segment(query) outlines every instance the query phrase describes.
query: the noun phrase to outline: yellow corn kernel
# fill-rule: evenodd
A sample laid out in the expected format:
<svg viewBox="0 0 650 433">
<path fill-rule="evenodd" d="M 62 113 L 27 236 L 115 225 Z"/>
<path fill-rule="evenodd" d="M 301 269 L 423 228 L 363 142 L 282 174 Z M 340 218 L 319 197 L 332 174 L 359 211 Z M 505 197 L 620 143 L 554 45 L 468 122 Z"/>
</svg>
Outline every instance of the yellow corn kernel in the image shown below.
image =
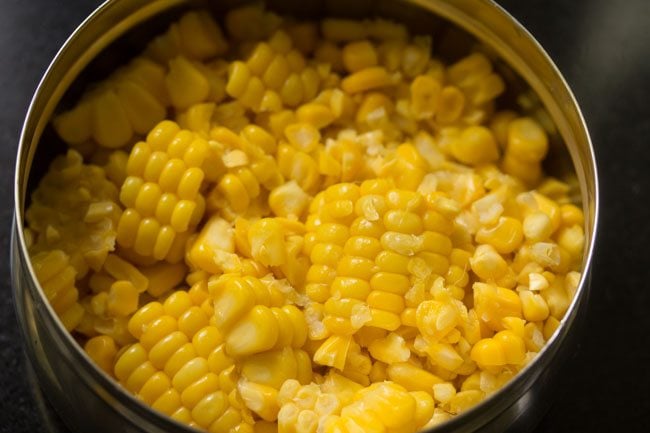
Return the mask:
<svg viewBox="0 0 650 433">
<path fill-rule="evenodd" d="M 384 94 L 379 92 L 371 92 L 366 95 L 358 108 L 356 115 L 356 121 L 361 124 L 365 123 L 369 125 L 375 125 L 382 119 L 387 119 L 394 111 L 394 105 L 390 98 Z"/>
<path fill-rule="evenodd" d="M 333 367 L 343 371 L 352 340 L 350 336 L 331 336 L 321 344 L 319 348 L 314 355 L 313 360 L 315 363 L 332 367 Z"/>
<path fill-rule="evenodd" d="M 129 119 L 122 103 L 116 92 L 110 90 L 106 90 L 93 98 L 91 117 L 93 128 L 92 138 L 101 146 L 109 148 L 117 148 L 123 146 L 131 139 L 133 132 Z"/>
<path fill-rule="evenodd" d="M 479 245 L 476 249 L 473 256 L 469 261 L 472 271 L 478 276 L 485 281 L 495 281 L 505 275 L 508 269 L 508 265 L 501 255 L 496 251 L 492 245 Z"/>
<path fill-rule="evenodd" d="M 449 124 L 455 122 L 461 115 L 465 107 L 465 96 L 456 86 L 445 86 L 441 91 L 438 100 L 436 115 L 436 120 L 443 124 Z"/>
<path fill-rule="evenodd" d="M 506 149 L 508 137 L 508 129 L 510 122 L 517 118 L 517 114 L 513 111 L 506 110 L 504 111 L 500 111 L 494 114 L 490 122 L 490 128 L 494 134 L 496 140 L 502 150 Z"/>
<path fill-rule="evenodd" d="M 515 365 L 519 365 L 524 361 L 526 353 L 525 345 L 522 337 L 518 336 L 513 332 L 509 330 L 504 330 L 497 333 L 493 338 L 496 341 L 500 343 L 503 349 L 506 363 Z"/>
<path fill-rule="evenodd" d="M 459 138 L 452 142 L 451 151 L 452 155 L 458 160 L 469 165 L 477 165 L 496 161 L 499 157 L 498 146 L 492 132 L 487 128 L 480 126 L 471 126 L 463 130 Z"/>
<path fill-rule="evenodd" d="M 263 419 L 267 421 L 275 421 L 277 418 L 279 409 L 277 401 L 277 390 L 268 386 L 247 381 L 240 381 L 238 385 L 238 390 L 244 402 L 248 408 L 257 414 Z"/>
<path fill-rule="evenodd" d="M 543 333 L 543 335 L 544 339 L 548 341 L 554 334 L 557 329 L 560 325 L 560 321 L 555 317 L 551 316 L 544 322 Z"/>
<path fill-rule="evenodd" d="M 87 141 L 92 136 L 92 125 L 91 121 L 92 111 L 92 106 L 89 100 L 83 100 L 70 110 L 62 113 L 56 116 L 53 121 L 53 125 L 58 135 L 67 143 L 76 145 Z"/>
<path fill-rule="evenodd" d="M 169 61 L 169 71 L 165 79 L 166 87 L 173 105 L 178 109 L 182 110 L 196 104 L 204 101 L 208 98 L 210 90 L 209 82 L 201 72 L 191 61 L 183 57 L 178 57 Z"/>
<path fill-rule="evenodd" d="M 544 298 L 540 295 L 527 290 L 522 290 L 519 294 L 521 300 L 523 315 L 525 319 L 531 322 L 537 322 L 545 320 L 549 315 L 549 308 Z"/>
<path fill-rule="evenodd" d="M 526 216 L 523 222 L 523 232 L 526 238 L 532 241 L 537 242 L 546 240 L 550 237 L 552 230 L 552 226 L 551 219 L 544 212 L 536 211 Z"/>
<path fill-rule="evenodd" d="M 278 220 L 271 218 L 266 218 L 257 221 L 251 225 L 248 235 L 248 239 L 250 243 L 252 256 L 259 262 L 264 265 L 271 266 L 277 266 L 286 263 L 287 257 L 287 252 L 283 232 L 283 228 Z"/>
<path fill-rule="evenodd" d="M 215 216 L 210 219 L 205 225 L 200 234 L 196 239 L 189 251 L 189 260 L 195 265 L 206 271 L 216 273 L 220 273 L 230 268 L 229 262 L 234 260 L 234 231 L 231 224 L 219 217 Z"/>
<path fill-rule="evenodd" d="M 411 108 L 417 119 L 424 119 L 433 117 L 437 112 L 442 87 L 439 81 L 428 75 L 420 75 L 414 79 L 410 86 Z"/>
<path fill-rule="evenodd" d="M 537 184 L 542 176 L 542 168 L 540 164 L 535 162 L 527 162 L 520 160 L 511 153 L 506 152 L 502 160 L 501 168 L 504 172 L 521 180 L 529 186 Z"/>
<path fill-rule="evenodd" d="M 549 308 L 551 316 L 555 317 L 557 319 L 561 319 L 568 308 L 571 301 L 561 278 L 556 278 L 552 284 L 545 290 L 541 291 L 541 295 L 545 300 Z"/>
<path fill-rule="evenodd" d="M 466 410 L 474 406 L 484 399 L 484 394 L 482 391 L 474 390 L 468 390 L 459 392 L 452 398 L 449 404 L 449 410 L 452 414 L 456 414 L 461 413 Z"/>
<path fill-rule="evenodd" d="M 284 131 L 284 133 L 290 143 L 298 149 L 305 152 L 311 152 L 316 149 L 319 144 L 321 137 L 317 126 L 310 122 L 305 122 L 301 123 L 289 124 Z M 315 106 L 318 104 L 310 104 Z M 300 108 L 306 107 L 305 105 Z"/>
<path fill-rule="evenodd" d="M 521 301 L 518 295 L 512 290 L 488 284 L 480 283 L 474 283 L 473 287 L 474 293 L 474 307 L 479 318 L 484 323 L 491 329 L 497 331 L 503 329 L 501 320 L 505 317 L 522 317 L 522 310 Z"/>
<path fill-rule="evenodd" d="M 321 21 L 321 32 L 326 39 L 337 42 L 344 41 L 350 41 L 363 39 L 367 34 L 367 28 L 359 21 L 344 19 L 327 18 Z"/>
<path fill-rule="evenodd" d="M 369 41 L 365 40 L 364 41 L 352 42 L 344 46 L 342 52 L 342 57 L 344 66 L 349 72 L 353 73 L 366 68 L 376 66 L 378 63 L 378 55 L 374 46 Z"/>
<path fill-rule="evenodd" d="M 116 281 L 110 288 L 106 306 L 108 314 L 112 316 L 126 316 L 137 310 L 138 304 L 139 294 L 135 286 L 130 281 Z"/>
<path fill-rule="evenodd" d="M 270 349 L 275 345 L 279 333 L 277 321 L 268 307 L 259 305 L 252 308 L 234 327 L 229 333 L 226 339 L 226 349 L 229 354 L 233 356 L 244 356 Z"/>
<path fill-rule="evenodd" d="M 330 108 L 324 105 L 316 103 L 310 103 L 300 106 L 296 111 L 296 115 L 299 121 L 309 124 L 318 129 L 324 128 L 332 123 L 335 119 L 334 113 L 330 109 Z"/>
<path fill-rule="evenodd" d="M 285 80 L 286 80 L 291 72 L 289 63 L 284 55 L 276 55 L 266 67 L 261 77 L 266 87 L 275 90 L 280 89 Z"/>
<path fill-rule="evenodd" d="M 309 204 L 310 196 L 302 190 L 302 189 L 296 182 L 292 180 L 274 189 L 269 196 L 269 205 L 274 214 L 281 217 L 294 217 L 299 218 L 305 211 Z"/>
<path fill-rule="evenodd" d="M 166 112 L 165 107 L 152 95 L 141 86 L 130 81 L 117 82 L 116 89 L 116 94 L 121 101 L 125 113 L 135 133 L 140 134 L 145 134 L 156 124 L 164 119 Z"/>
<path fill-rule="evenodd" d="M 114 339 L 109 336 L 103 335 L 94 337 L 88 340 L 84 346 L 84 349 L 90 358 L 104 371 L 111 376 L 113 371 L 114 360 L 117 354 L 117 347 Z"/>
<path fill-rule="evenodd" d="M 445 404 L 449 403 L 456 394 L 456 389 L 453 384 L 445 382 L 441 383 L 433 384 L 433 395 L 436 401 L 440 403 Z"/>
<path fill-rule="evenodd" d="M 520 118 L 510 122 L 508 126 L 508 138 L 506 152 L 514 157 L 518 160 L 529 163 L 536 163 L 540 161 L 545 157 L 548 150 L 548 140 L 547 135 L 543 128 L 534 120 L 530 118 Z"/>
<path fill-rule="evenodd" d="M 385 68 L 377 66 L 362 69 L 348 76 L 341 81 L 341 86 L 344 91 L 348 93 L 357 93 L 380 88 L 392 85 L 393 81 Z"/>
<path fill-rule="evenodd" d="M 585 237 L 583 228 L 577 224 L 569 227 L 565 227 L 559 230 L 557 234 L 557 239 L 558 245 L 569 253 L 574 260 L 579 259 L 582 255 L 585 242 Z"/>
<path fill-rule="evenodd" d="M 523 239 L 523 230 L 522 225 L 517 219 L 509 217 L 500 217 L 496 225 L 491 228 L 480 228 L 476 235 L 476 241 L 485 244 L 490 244 L 498 252 L 502 254 L 507 254 L 512 252 L 520 246 Z"/>
<path fill-rule="evenodd" d="M 407 389 L 409 391 L 423 391 L 432 394 L 434 385 L 438 384 L 444 381 L 430 372 L 417 366 L 407 362 L 389 364 L 387 370 L 388 376 L 391 380 Z"/>
<path fill-rule="evenodd" d="M 368 347 L 370 354 L 376 359 L 390 365 L 394 363 L 405 362 L 409 359 L 411 354 L 404 339 L 400 336 L 394 333 L 389 333 L 385 338 L 374 340 Z"/>
<path fill-rule="evenodd" d="M 576 225 L 580 226 L 584 226 L 584 216 L 582 210 L 578 207 L 572 204 L 565 204 L 560 207 L 560 212 L 562 224 L 563 226 L 568 227 Z"/>
<path fill-rule="evenodd" d="M 481 366 L 500 366 L 506 364 L 506 355 L 503 346 L 498 341 L 491 338 L 482 339 L 473 346 L 471 352 L 471 359 Z"/>
</svg>

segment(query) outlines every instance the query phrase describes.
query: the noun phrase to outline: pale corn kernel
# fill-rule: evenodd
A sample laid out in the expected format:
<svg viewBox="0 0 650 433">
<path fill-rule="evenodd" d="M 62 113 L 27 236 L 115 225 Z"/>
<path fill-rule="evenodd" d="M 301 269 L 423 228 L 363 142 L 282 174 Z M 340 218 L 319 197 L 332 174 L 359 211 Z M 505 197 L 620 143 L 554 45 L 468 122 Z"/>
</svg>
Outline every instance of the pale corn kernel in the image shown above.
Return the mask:
<svg viewBox="0 0 650 433">
<path fill-rule="evenodd" d="M 320 142 L 321 136 L 316 126 L 311 123 L 297 123 L 295 124 L 290 124 L 285 128 L 284 133 L 290 143 L 298 149 L 305 152 L 311 152 L 315 150 Z"/>
<path fill-rule="evenodd" d="M 456 394 L 456 389 L 453 384 L 446 382 L 441 383 L 433 384 L 433 395 L 436 401 L 443 404 L 448 404 L 451 400 Z"/>
<path fill-rule="evenodd" d="M 226 340 L 226 351 L 232 356 L 244 356 L 270 349 L 275 345 L 279 334 L 278 323 L 269 308 L 259 305 L 252 308 L 230 331 Z"/>
<path fill-rule="evenodd" d="M 540 211 L 536 211 L 526 216 L 523 222 L 523 232 L 526 238 L 534 242 L 547 240 L 550 236 L 552 231 L 551 219 L 544 213 Z"/>
<path fill-rule="evenodd" d="M 561 257 L 560 249 L 557 244 L 550 242 L 538 242 L 533 244 L 531 250 L 531 257 L 535 262 L 544 267 L 551 267 L 560 265 Z"/>
<path fill-rule="evenodd" d="M 269 205 L 274 214 L 281 217 L 295 217 L 299 218 L 305 211 L 309 204 L 310 196 L 293 180 L 272 190 L 268 197 Z"/>
<path fill-rule="evenodd" d="M 551 316 L 544 322 L 543 335 L 544 339 L 548 341 L 554 334 L 557 329 L 560 325 L 560 321 L 555 317 Z"/>
<path fill-rule="evenodd" d="M 506 152 L 512 155 L 519 160 L 524 162 L 535 163 L 540 161 L 545 157 L 548 150 L 548 139 L 546 133 L 540 125 L 534 120 L 530 118 L 520 118 L 510 122 L 508 126 L 508 139 Z"/>
<path fill-rule="evenodd" d="M 479 245 L 476 249 L 472 258 L 470 258 L 469 263 L 473 272 L 482 279 L 486 281 L 495 281 L 502 277 L 506 272 L 508 268 L 508 264 L 498 252 L 490 245 Z"/>
<path fill-rule="evenodd" d="M 370 354 L 376 359 L 390 365 L 391 364 L 399 362 L 405 362 L 409 359 L 411 354 L 404 339 L 400 336 L 394 333 L 390 333 L 384 338 L 373 341 L 368 347 Z"/>
<path fill-rule="evenodd" d="M 562 228 L 557 234 L 557 241 L 558 245 L 569 253 L 572 257 L 577 259 L 582 256 L 583 250 L 585 243 L 585 237 L 583 228 L 579 225 L 575 225 Z"/>
</svg>

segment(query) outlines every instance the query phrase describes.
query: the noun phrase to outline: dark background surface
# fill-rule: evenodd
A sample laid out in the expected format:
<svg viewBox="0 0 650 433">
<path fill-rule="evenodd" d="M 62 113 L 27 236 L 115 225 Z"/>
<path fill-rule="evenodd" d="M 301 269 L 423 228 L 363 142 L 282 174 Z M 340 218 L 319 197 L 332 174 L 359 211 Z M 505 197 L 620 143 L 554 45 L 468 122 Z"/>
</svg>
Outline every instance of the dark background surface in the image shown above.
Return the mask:
<svg viewBox="0 0 650 433">
<path fill-rule="evenodd" d="M 650 107 L 650 0 L 500 0 L 500 4 L 525 25 L 551 55 L 574 91 L 590 129 L 600 169 L 601 205 L 600 231 L 593 265 L 592 292 L 587 311 L 587 329 L 566 368 L 569 374 L 557 390 L 557 398 L 552 408 L 540 424 L 535 433 L 564 432 L 650 431 L 650 232 L 649 228 Z M 27 380 L 23 355 L 12 303 L 9 264 L 9 244 L 13 207 L 13 167 L 20 128 L 32 94 L 49 61 L 76 26 L 99 2 L 95 0 L 0 0 L 0 183 L 0 418 L 0 432 L 37 432 L 45 431 Z"/>
</svg>

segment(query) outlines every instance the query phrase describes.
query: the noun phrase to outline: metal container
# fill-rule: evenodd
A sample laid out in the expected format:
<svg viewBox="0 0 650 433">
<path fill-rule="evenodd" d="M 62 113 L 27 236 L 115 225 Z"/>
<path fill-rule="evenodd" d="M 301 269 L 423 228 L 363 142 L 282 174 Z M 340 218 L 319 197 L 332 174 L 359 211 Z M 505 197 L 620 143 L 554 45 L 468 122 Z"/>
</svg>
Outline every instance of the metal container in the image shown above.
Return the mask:
<svg viewBox="0 0 650 433">
<path fill-rule="evenodd" d="M 180 10 L 195 6 L 207 6 L 217 15 L 245 1 L 137 0 L 110 0 L 98 8 L 72 35 L 54 59 L 36 91 L 23 128 L 17 159 L 15 183 L 15 216 L 12 247 L 12 273 L 16 309 L 28 356 L 43 392 L 68 426 L 77 432 L 189 432 L 193 430 L 156 413 L 129 394 L 96 367 L 60 323 L 36 280 L 27 254 L 23 232 L 24 213 L 29 193 L 58 149 L 48 123 L 51 116 L 60 107 L 77 98 L 85 85 L 104 76 L 137 52 L 145 42 L 164 30 Z M 588 272 L 592 256 L 598 216 L 598 187 L 594 155 L 585 123 L 570 89 L 546 53 L 524 28 L 490 0 L 324 0 L 316 1 L 268 1 L 269 9 L 302 17 L 342 16 L 346 17 L 383 16 L 407 23 L 413 33 L 433 34 L 435 46 L 453 61 L 454 54 L 479 42 L 498 57 L 497 67 L 507 81 L 511 100 L 543 118 L 555 136 L 547 171 L 559 177 L 575 176 L 585 215 L 586 245 L 580 286 L 558 330 L 534 361 L 500 391 L 472 409 L 437 428 L 436 432 L 523 431 L 535 425 L 548 408 L 560 368 L 571 352 L 579 333 L 577 327 L 588 293 Z M 47 146 L 39 146 L 39 141 L 48 141 Z"/>
</svg>

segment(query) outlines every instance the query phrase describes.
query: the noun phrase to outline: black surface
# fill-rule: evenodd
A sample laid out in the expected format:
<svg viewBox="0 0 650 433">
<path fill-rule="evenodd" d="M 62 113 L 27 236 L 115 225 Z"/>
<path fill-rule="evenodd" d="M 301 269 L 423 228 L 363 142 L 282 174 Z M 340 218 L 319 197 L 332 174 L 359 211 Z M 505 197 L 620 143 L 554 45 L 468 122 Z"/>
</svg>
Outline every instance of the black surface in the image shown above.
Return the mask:
<svg viewBox="0 0 650 433">
<path fill-rule="evenodd" d="M 599 164 L 601 193 L 600 233 L 593 268 L 592 294 L 587 313 L 587 331 L 570 364 L 568 377 L 556 394 L 558 399 L 535 433 L 564 432 L 650 431 L 650 248 L 648 174 L 650 153 L 650 0 L 500 0 L 501 4 L 525 25 L 551 55 L 574 91 L 590 128 Z M 99 2 L 95 0 L 0 0 L 0 139 L 2 143 L 0 158 L 1 277 L 0 310 L 0 432 L 43 432 L 36 404 L 29 387 L 11 297 L 9 266 L 9 237 L 13 207 L 13 167 L 20 128 L 31 96 L 50 59 L 74 28 Z"/>
</svg>

